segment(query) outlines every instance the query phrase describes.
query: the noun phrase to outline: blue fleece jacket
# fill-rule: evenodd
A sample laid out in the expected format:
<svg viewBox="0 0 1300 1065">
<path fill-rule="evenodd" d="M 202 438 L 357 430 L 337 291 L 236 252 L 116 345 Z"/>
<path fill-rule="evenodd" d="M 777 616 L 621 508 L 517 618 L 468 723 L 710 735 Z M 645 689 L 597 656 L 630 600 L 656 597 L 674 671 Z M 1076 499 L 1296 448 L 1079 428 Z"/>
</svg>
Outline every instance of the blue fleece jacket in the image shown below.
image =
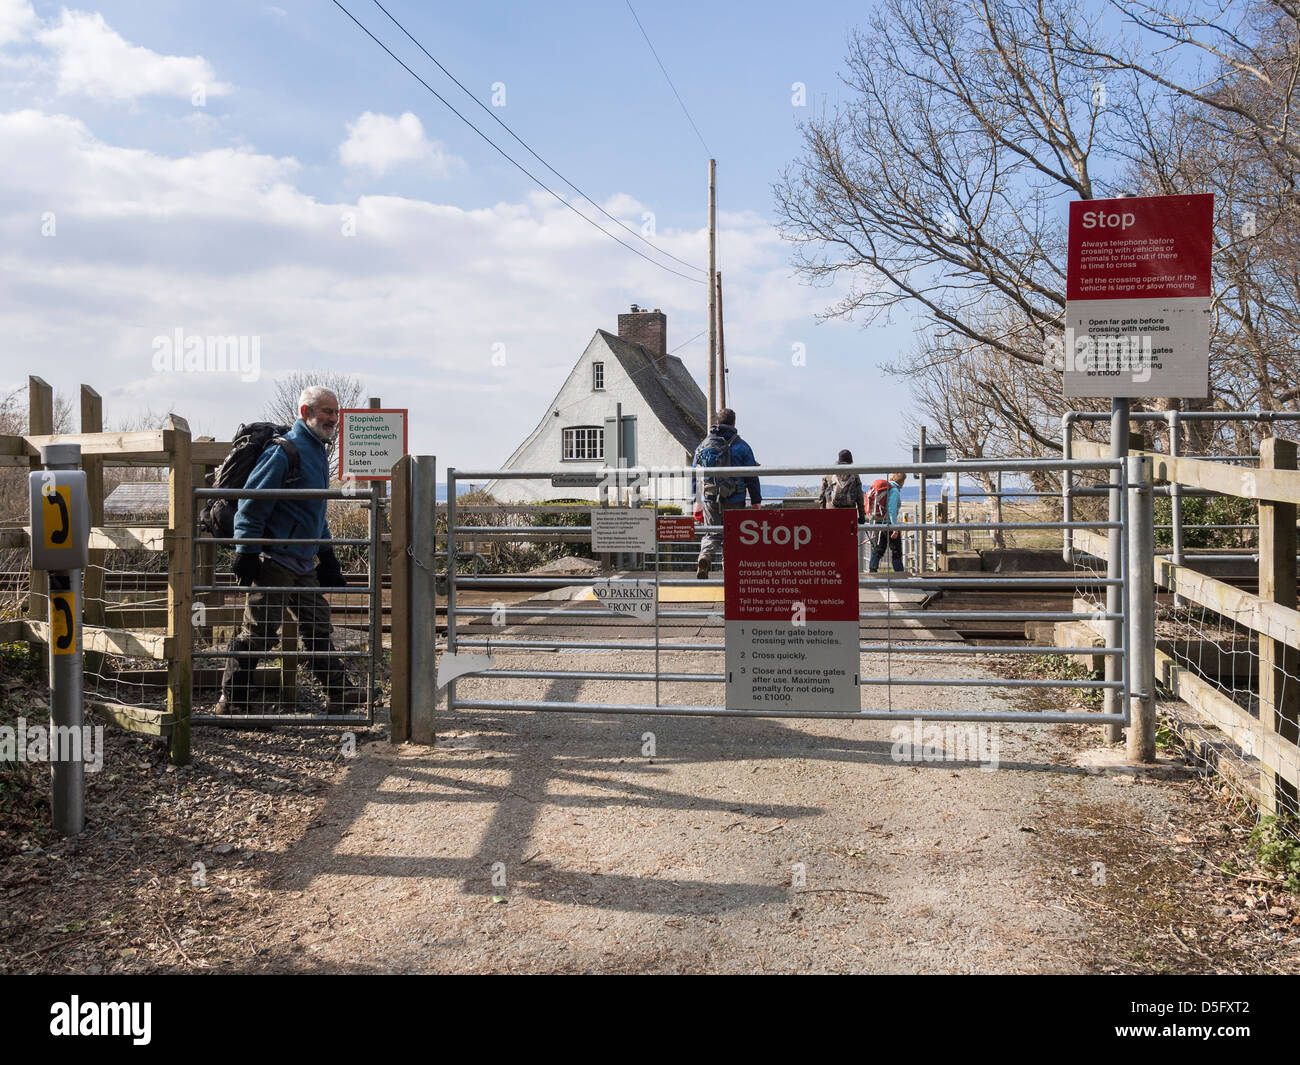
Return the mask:
<svg viewBox="0 0 1300 1065">
<path fill-rule="evenodd" d="M 715 425 L 710 428 L 710 435 L 719 435 L 730 440 L 732 465 L 737 467 L 758 465 L 751 448 L 738 434 L 734 426 L 724 425 Z M 761 504 L 761 492 L 759 478 L 755 477 L 742 478 L 736 491 L 723 502 L 726 507 L 744 507 L 747 490 L 751 505 L 757 506 Z M 700 451 L 704 446 L 702 442 L 693 456 L 692 465 L 699 466 Z M 695 473 L 692 478 L 692 494 L 698 495 Z"/>
<path fill-rule="evenodd" d="M 326 499 L 244 499 L 240 501 L 234 520 L 235 537 L 281 538 L 288 539 L 326 538 L 330 536 L 326 520 Z M 294 488 L 326 488 L 329 484 L 328 452 L 324 443 L 317 438 L 300 417 L 286 436 L 299 449 L 300 477 Z M 288 471 L 288 457 L 278 444 L 271 444 L 263 453 L 247 478 L 245 488 L 254 489 L 283 487 Z M 305 564 L 313 561 L 320 547 L 316 545 L 277 545 L 272 550 L 279 555 L 289 555 Z M 241 545 L 236 549 L 242 553 L 259 553 L 264 549 L 256 545 Z"/>
</svg>

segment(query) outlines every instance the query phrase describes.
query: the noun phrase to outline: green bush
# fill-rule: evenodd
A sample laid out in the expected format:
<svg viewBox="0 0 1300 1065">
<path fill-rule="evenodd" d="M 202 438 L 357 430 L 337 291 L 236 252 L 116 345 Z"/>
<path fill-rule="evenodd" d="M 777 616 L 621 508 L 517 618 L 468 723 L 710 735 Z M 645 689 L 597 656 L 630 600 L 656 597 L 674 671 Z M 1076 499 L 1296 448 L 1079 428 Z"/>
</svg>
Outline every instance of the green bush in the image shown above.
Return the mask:
<svg viewBox="0 0 1300 1065">
<path fill-rule="evenodd" d="M 1228 548 L 1252 545 L 1255 537 L 1250 530 L 1221 529 L 1203 528 L 1208 525 L 1256 525 L 1258 520 L 1255 501 L 1228 496 L 1183 496 L 1181 504 L 1184 548 Z M 1158 527 L 1172 524 L 1172 500 L 1166 496 L 1157 496 L 1154 505 L 1154 513 L 1156 546 L 1168 548 L 1173 545 L 1172 529 Z"/>
</svg>

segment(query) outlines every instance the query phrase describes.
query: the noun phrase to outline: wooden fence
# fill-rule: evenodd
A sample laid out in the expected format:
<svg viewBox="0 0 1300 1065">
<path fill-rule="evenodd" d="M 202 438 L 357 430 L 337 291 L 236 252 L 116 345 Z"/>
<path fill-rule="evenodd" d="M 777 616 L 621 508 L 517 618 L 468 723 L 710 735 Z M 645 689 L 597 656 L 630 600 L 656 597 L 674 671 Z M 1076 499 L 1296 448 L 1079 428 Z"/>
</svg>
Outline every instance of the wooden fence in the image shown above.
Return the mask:
<svg viewBox="0 0 1300 1065">
<path fill-rule="evenodd" d="M 1156 586 L 1250 631 L 1257 637 L 1259 663 L 1258 718 L 1214 685 L 1157 647 L 1156 673 L 1161 684 L 1258 765 L 1258 780 L 1242 780 L 1266 813 L 1297 809 L 1300 772 L 1300 613 L 1297 609 L 1297 507 L 1300 503 L 1300 479 L 1295 442 L 1271 437 L 1261 443 L 1259 468 L 1244 468 L 1204 459 L 1176 458 L 1152 452 L 1134 452 L 1152 457 L 1155 481 L 1204 489 L 1259 503 L 1259 594 L 1252 594 L 1168 559 L 1156 557 Z M 1104 559 L 1107 551 L 1107 538 L 1080 531 L 1075 534 L 1075 547 Z M 1077 458 L 1108 458 L 1109 446 L 1076 440 L 1073 446 Z"/>
</svg>

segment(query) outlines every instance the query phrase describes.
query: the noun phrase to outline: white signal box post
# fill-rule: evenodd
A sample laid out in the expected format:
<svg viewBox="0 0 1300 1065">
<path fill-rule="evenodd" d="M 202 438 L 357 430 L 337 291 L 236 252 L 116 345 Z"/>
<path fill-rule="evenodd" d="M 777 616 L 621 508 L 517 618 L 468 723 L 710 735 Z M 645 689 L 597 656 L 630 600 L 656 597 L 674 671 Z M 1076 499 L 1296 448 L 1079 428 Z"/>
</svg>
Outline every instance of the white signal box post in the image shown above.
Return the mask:
<svg viewBox="0 0 1300 1065">
<path fill-rule="evenodd" d="M 52 811 L 54 827 L 66 836 L 76 836 L 84 829 L 84 763 L 79 743 L 68 742 L 66 737 L 82 735 L 83 715 L 82 636 L 82 574 L 88 562 L 89 510 L 85 473 L 77 468 L 81 458 L 79 444 L 49 444 L 41 447 L 41 460 L 46 469 L 29 474 L 32 569 L 48 571 L 48 632 L 50 703 L 49 753 L 52 775 Z"/>
</svg>

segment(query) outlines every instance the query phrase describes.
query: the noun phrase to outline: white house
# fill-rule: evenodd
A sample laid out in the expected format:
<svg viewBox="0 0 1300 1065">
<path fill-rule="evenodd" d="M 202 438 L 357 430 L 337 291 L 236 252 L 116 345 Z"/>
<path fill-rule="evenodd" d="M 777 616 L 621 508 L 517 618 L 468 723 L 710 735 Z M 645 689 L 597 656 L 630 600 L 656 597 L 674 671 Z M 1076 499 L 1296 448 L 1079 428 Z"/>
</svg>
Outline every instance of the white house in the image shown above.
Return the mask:
<svg viewBox="0 0 1300 1065">
<path fill-rule="evenodd" d="M 618 315 L 618 336 L 598 329 L 536 427 L 516 449 L 501 469 L 513 470 L 553 470 L 574 476 L 617 465 L 632 467 L 689 466 L 696 447 L 706 435 L 706 397 L 680 359 L 666 353 L 666 316 L 659 310 L 639 309 L 634 303 L 629 313 Z M 501 501 L 533 501 L 555 498 L 598 499 L 599 488 L 561 483 L 553 486 L 550 479 L 500 479 L 489 482 L 485 489 Z M 653 481 L 643 492 L 645 497 L 680 503 L 690 501 L 689 477 Z M 621 404 L 622 442 L 621 453 L 613 427 Z"/>
</svg>

